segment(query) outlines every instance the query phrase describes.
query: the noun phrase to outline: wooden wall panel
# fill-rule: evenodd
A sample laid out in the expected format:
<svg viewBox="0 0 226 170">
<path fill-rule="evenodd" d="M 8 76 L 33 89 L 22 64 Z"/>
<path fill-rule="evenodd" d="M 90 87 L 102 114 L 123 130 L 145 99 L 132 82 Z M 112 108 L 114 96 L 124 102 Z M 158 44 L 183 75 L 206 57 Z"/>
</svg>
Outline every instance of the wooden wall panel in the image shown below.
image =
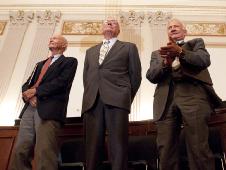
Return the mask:
<svg viewBox="0 0 226 170">
<path fill-rule="evenodd" d="M 14 126 L 16 127 L 0 127 L 0 170 L 7 170 L 10 159 L 18 130 L 18 126 Z M 66 140 L 84 136 L 83 129 L 83 124 L 81 118 L 67 118 L 67 123 L 63 129 L 59 137 L 61 142 L 65 141 Z M 130 136 L 147 135 L 155 135 L 156 133 L 156 128 L 154 123 L 150 120 L 143 120 L 145 121 L 141 121 L 131 122 L 129 124 L 129 130 L 128 132 Z M 212 115 L 211 119 L 209 122 L 209 126 L 212 127 L 216 127 L 220 130 L 221 136 L 223 139 L 224 150 L 226 153 L 226 108 L 222 109 L 217 110 L 215 115 Z"/>
<path fill-rule="evenodd" d="M 19 128 L 13 127 L 0 127 L 0 170 L 7 170 L 10 159 L 15 141 L 18 129 Z"/>
</svg>

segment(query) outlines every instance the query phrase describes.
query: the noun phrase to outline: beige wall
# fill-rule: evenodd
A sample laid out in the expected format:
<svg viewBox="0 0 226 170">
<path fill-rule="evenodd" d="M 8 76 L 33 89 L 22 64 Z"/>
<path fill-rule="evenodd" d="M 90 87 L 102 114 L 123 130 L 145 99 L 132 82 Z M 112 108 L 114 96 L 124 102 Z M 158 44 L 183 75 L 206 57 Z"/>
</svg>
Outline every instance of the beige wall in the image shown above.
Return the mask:
<svg viewBox="0 0 226 170">
<path fill-rule="evenodd" d="M 226 76 L 226 68 L 224 64 L 226 61 L 225 53 L 226 55 L 226 2 L 222 1 L 217 2 L 200 0 L 192 1 L 173 1 L 164 0 L 156 2 L 150 2 L 146 0 L 141 0 L 138 5 L 136 1 L 111 0 L 99 1 L 95 1 L 95 5 L 92 0 L 84 1 L 55 1 L 48 0 L 32 1 L 8 1 L 2 0 L 0 4 L 0 22 L 8 21 L 2 35 L 0 35 L 0 53 L 10 51 L 18 50 L 18 53 L 8 56 L 14 64 L 10 64 L 4 71 L 5 77 L 0 79 L 0 125 L 8 125 L 13 124 L 14 119 L 17 118 L 22 105 L 20 90 L 22 84 L 26 79 L 30 73 L 36 61 L 43 59 L 47 56 L 47 52 L 46 43 L 50 35 L 55 32 L 62 32 L 64 22 L 72 21 L 73 24 L 80 23 L 84 26 L 86 22 L 101 22 L 107 15 L 113 15 L 118 17 L 123 16 L 122 20 L 125 24 L 121 24 L 122 31 L 119 39 L 135 42 L 138 44 L 142 65 L 142 72 L 143 78 L 141 86 L 136 99 L 133 105 L 133 110 L 130 119 L 135 120 L 148 119 L 152 118 L 152 104 L 155 85 L 151 84 L 146 80 L 145 75 L 149 65 L 151 52 L 164 42 L 165 36 L 165 23 L 167 16 L 176 17 L 185 21 L 189 26 L 190 33 L 197 36 L 188 36 L 187 39 L 191 39 L 195 37 L 203 37 L 211 56 L 212 64 L 209 69 L 211 73 L 214 83 L 214 87 L 221 97 L 226 101 L 226 90 L 224 86 L 226 79 L 221 78 Z M 82 84 L 82 75 L 85 50 L 103 39 L 101 35 L 85 35 L 68 30 L 71 35 L 65 35 L 69 42 L 69 47 L 65 54 L 77 58 L 79 62 L 78 68 L 72 88 L 70 96 L 70 100 L 68 108 L 68 116 L 80 116 L 83 89 Z M 12 22 L 19 23 L 19 34 L 23 34 L 23 38 L 10 38 L 11 28 L 15 27 Z M 6 60 L 4 56 L 0 56 L 0 64 Z M 20 28 L 24 21 L 27 25 L 26 28 Z M 16 14 L 19 10 L 23 11 L 22 16 Z M 99 30 L 94 25 L 91 30 Z M 44 13 L 48 9 L 51 13 Z M 17 41 L 17 46 L 14 45 Z M 1 83 L 4 82 L 7 86 Z M 9 19 L 11 15 L 11 22 Z"/>
</svg>

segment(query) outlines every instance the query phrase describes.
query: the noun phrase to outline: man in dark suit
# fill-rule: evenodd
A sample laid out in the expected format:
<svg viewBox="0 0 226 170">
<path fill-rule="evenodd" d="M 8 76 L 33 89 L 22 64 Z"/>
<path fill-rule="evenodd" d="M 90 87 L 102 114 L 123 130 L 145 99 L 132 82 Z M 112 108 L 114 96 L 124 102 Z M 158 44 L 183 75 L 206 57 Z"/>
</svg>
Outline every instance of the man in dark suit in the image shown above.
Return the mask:
<svg viewBox="0 0 226 170">
<path fill-rule="evenodd" d="M 119 25 L 117 21 L 113 19 L 109 19 L 103 23 L 103 29 L 104 41 L 87 50 L 85 59 L 83 79 L 84 83 L 84 90 L 82 110 L 82 114 L 84 118 L 84 122 L 86 139 L 86 166 L 87 170 L 92 170 L 99 169 L 103 157 L 105 138 L 105 129 L 108 133 L 110 162 L 111 160 L 112 170 L 127 170 L 127 155 L 128 133 L 128 115 L 130 111 L 131 104 L 140 85 L 141 81 L 141 66 L 138 51 L 135 44 L 128 42 L 123 42 L 116 39 L 120 31 Z"/>
<path fill-rule="evenodd" d="M 184 41 L 186 34 L 186 29 L 182 22 L 176 19 L 171 19 L 167 25 L 169 41 L 166 46 L 160 48 L 160 50 L 152 52 L 150 67 L 147 72 L 146 76 L 149 81 L 157 85 L 154 96 L 154 117 L 157 127 L 157 142 L 160 160 L 160 170 L 179 170 L 179 161 L 178 148 L 179 136 L 181 129 L 181 125 L 183 125 L 188 156 L 189 166 L 191 170 L 214 170 L 214 159 L 208 144 L 208 126 L 207 121 L 213 111 L 214 107 L 218 106 L 221 102 L 220 98 L 216 94 L 212 86 L 212 81 L 207 68 L 210 64 L 210 56 L 206 49 L 202 39 L 198 38 L 185 42 Z"/>
<path fill-rule="evenodd" d="M 33 151 L 35 155 L 36 169 L 39 170 L 58 170 L 58 143 L 57 136 L 66 117 L 67 107 L 71 87 L 77 67 L 77 59 L 70 57 L 66 57 L 62 54 L 66 49 L 68 44 L 66 39 L 60 35 L 55 35 L 50 38 L 49 44 L 49 48 L 51 52 L 51 57 L 38 63 L 37 64 L 32 74 L 27 81 L 22 87 L 22 94 L 25 104 L 21 118 L 19 133 L 18 132 L 17 141 L 14 149 L 14 153 L 9 170 L 31 170 L 32 168 L 31 162 L 33 157 Z"/>
</svg>

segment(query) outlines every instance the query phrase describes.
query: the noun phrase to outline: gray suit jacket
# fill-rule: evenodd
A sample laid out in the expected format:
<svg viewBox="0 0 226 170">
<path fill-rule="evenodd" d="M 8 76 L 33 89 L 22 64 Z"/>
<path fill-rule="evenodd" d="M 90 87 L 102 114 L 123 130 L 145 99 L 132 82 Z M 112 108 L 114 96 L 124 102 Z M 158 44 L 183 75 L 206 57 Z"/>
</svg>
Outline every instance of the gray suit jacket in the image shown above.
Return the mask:
<svg viewBox="0 0 226 170">
<path fill-rule="evenodd" d="M 102 43 L 90 48 L 86 52 L 83 77 L 84 89 L 82 109 L 82 113 L 88 111 L 93 105 L 99 92 L 101 100 L 106 104 L 114 106 L 125 109 L 130 111 L 131 104 L 140 85 L 141 81 L 141 65 L 139 56 L 137 48 L 135 44 L 127 42 L 124 42 L 117 40 L 108 53 L 101 65 L 100 66 L 98 62 L 99 54 Z"/>
<path fill-rule="evenodd" d="M 207 68 L 210 64 L 210 56 L 205 47 L 204 41 L 200 38 L 199 38 L 188 41 L 182 46 L 183 52 L 182 56 L 180 60 L 182 73 L 183 77 L 184 78 L 196 81 L 203 85 L 203 87 L 206 91 L 210 97 L 210 103 L 213 107 L 217 107 L 221 104 L 221 100 L 216 94 L 212 86 L 212 81 L 209 73 Z M 171 72 L 172 72 L 171 68 L 164 68 L 162 64 L 162 58 L 159 53 L 159 51 L 153 51 L 151 58 L 150 67 L 147 72 L 146 76 L 149 81 L 157 85 L 154 95 L 154 102 L 153 106 L 154 118 L 156 120 L 160 119 L 164 111 L 166 104 L 169 91 L 169 87 L 171 80 Z"/>
</svg>

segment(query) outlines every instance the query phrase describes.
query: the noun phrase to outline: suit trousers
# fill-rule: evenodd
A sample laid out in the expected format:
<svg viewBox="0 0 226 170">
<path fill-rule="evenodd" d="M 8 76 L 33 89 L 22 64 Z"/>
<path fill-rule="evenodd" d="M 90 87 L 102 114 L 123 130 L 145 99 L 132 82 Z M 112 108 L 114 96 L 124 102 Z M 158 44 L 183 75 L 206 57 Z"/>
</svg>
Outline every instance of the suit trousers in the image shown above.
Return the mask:
<svg viewBox="0 0 226 170">
<path fill-rule="evenodd" d="M 29 105 L 24 113 L 22 118 L 20 124 L 19 132 L 17 136 L 17 140 L 15 145 L 13 154 L 9 170 L 31 170 L 32 166 L 31 162 L 35 155 L 35 164 L 37 170 L 58 170 L 58 157 L 59 149 L 57 137 L 62 125 L 58 122 L 53 120 L 42 120 L 39 116 L 36 108 Z"/>
<path fill-rule="evenodd" d="M 180 81 L 176 82 L 173 82 L 170 87 L 170 92 L 168 96 L 168 101 L 167 105 L 165 109 L 164 115 L 157 123 L 157 143 L 159 152 L 160 162 L 160 170 L 179 170 L 179 138 L 181 130 L 181 125 L 183 125 L 184 134 L 185 136 L 186 148 L 188 156 L 188 161 L 190 170 L 214 170 L 215 166 L 214 159 L 208 143 L 208 137 L 209 133 L 208 126 L 208 120 L 210 115 L 213 111 L 208 100 L 208 97 L 206 93 L 201 84 L 195 82 L 191 83 Z"/>
<path fill-rule="evenodd" d="M 105 140 L 105 130 L 107 130 L 108 146 L 110 161 L 112 166 L 112 170 L 127 170 L 127 166 L 128 156 L 127 157 L 128 149 L 128 111 L 123 109 L 108 105 L 104 104 L 100 98 L 101 97 L 97 97 L 95 104 L 88 112 L 84 113 L 85 141 L 86 139 L 86 170 L 101 170 L 101 164 L 104 158 Z"/>
</svg>

